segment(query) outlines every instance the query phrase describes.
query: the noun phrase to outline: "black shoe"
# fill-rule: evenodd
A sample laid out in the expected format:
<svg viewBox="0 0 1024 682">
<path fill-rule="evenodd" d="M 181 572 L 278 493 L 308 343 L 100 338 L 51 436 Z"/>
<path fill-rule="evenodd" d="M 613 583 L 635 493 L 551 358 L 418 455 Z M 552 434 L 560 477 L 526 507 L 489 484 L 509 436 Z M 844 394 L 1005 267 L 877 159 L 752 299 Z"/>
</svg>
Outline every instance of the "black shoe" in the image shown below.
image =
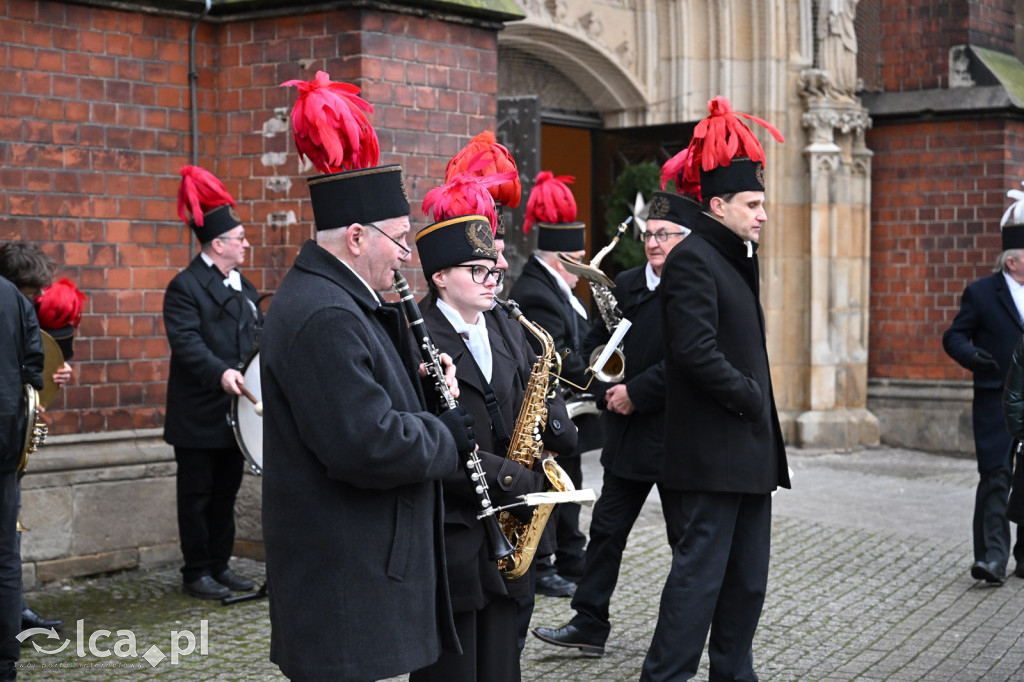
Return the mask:
<svg viewBox="0 0 1024 682">
<path fill-rule="evenodd" d="M 234 574 L 230 567 L 212 577 L 218 583 L 228 588 L 233 591 L 250 591 L 255 588 L 254 583 L 247 579 Z"/>
<path fill-rule="evenodd" d="M 586 635 L 579 629 L 570 623 L 558 629 L 539 627 L 531 630 L 535 637 L 549 644 L 562 647 L 575 648 L 585 653 L 598 656 L 603 655 L 605 650 L 604 641 Z"/>
<path fill-rule="evenodd" d="M 571 597 L 575 594 L 576 585 L 556 573 L 538 577 L 536 581 L 536 593 L 541 595 L 555 597 Z"/>
<path fill-rule="evenodd" d="M 183 583 L 183 592 L 190 596 L 205 599 L 220 599 L 231 595 L 231 590 L 218 582 L 208 575 L 205 575 L 194 581 Z"/>
<path fill-rule="evenodd" d="M 1024 578 L 1024 560 L 1018 561 L 1015 567 L 1014 571 L 1014 575 L 1017 577 Z"/>
<path fill-rule="evenodd" d="M 46 629 L 63 627 L 64 621 L 59 619 L 48 619 L 43 617 L 36 613 L 30 608 L 26 606 L 23 610 L 21 616 L 21 629 L 26 630 L 32 628 L 41 628 Z"/>
<path fill-rule="evenodd" d="M 983 580 L 987 583 L 998 585 L 1005 583 L 1005 568 L 1000 567 L 996 562 L 983 562 L 979 561 L 974 564 L 971 569 L 971 577 L 977 580 Z"/>
</svg>

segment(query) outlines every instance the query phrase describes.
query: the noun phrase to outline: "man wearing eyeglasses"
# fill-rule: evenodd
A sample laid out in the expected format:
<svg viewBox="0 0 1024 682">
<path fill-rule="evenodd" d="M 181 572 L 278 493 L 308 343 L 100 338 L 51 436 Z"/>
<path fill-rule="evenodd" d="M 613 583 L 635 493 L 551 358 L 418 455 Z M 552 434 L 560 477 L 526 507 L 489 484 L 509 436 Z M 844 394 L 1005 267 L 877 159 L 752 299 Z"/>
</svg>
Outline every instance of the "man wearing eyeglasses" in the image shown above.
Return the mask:
<svg viewBox="0 0 1024 682">
<path fill-rule="evenodd" d="M 602 655 L 610 630 L 609 604 L 617 581 L 624 547 L 632 528 L 653 486 L 657 485 L 663 502 L 673 493 L 661 485 L 665 398 L 665 388 L 660 306 L 658 297 L 662 268 L 669 252 L 689 234 L 688 216 L 700 210 L 699 204 L 674 193 L 655 192 L 650 202 L 646 230 L 642 234 L 648 263 L 619 273 L 612 291 L 624 318 L 633 323 L 621 346 L 626 360 L 624 381 L 611 385 L 598 400 L 605 439 L 601 457 L 604 473 L 601 497 L 594 507 L 583 575 L 578 584 L 571 604 L 577 615 L 561 628 L 538 627 L 533 630 L 534 636 L 551 645 L 578 649 L 590 655 Z M 606 324 L 594 324 L 583 343 L 582 354 L 585 358 L 611 338 Z M 681 523 L 671 512 L 675 505 L 663 504 L 668 540 L 673 545 L 681 535 Z"/>
<path fill-rule="evenodd" d="M 214 175 L 192 165 L 183 168 L 179 210 L 200 243 L 200 253 L 167 285 L 162 312 L 171 353 L 166 403 L 164 439 L 175 448 L 177 511 L 182 556 L 183 592 L 196 598 L 217 599 L 254 588 L 251 581 L 235 574 L 228 566 L 234 543 L 234 505 L 244 472 L 243 457 L 227 419 L 232 395 L 241 395 L 244 363 L 254 348 L 257 328 L 262 323 L 257 290 L 237 269 L 244 264 L 249 243 L 232 199 Z M 213 194 L 195 192 L 202 185 L 214 188 Z"/>
</svg>

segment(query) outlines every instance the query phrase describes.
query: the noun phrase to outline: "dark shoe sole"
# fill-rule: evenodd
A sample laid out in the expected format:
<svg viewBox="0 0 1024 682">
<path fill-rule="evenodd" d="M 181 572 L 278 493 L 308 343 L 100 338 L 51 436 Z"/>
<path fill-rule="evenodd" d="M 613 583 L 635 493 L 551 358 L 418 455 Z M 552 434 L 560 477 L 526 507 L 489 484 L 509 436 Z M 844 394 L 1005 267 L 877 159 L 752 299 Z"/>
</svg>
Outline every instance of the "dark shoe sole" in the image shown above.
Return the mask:
<svg viewBox="0 0 1024 682">
<path fill-rule="evenodd" d="M 533 635 L 545 643 L 561 647 L 577 649 L 587 654 L 595 656 L 603 656 L 605 652 L 605 646 L 582 642 L 576 643 L 571 643 L 547 637 L 539 633 L 537 629 L 530 630 Z"/>
</svg>

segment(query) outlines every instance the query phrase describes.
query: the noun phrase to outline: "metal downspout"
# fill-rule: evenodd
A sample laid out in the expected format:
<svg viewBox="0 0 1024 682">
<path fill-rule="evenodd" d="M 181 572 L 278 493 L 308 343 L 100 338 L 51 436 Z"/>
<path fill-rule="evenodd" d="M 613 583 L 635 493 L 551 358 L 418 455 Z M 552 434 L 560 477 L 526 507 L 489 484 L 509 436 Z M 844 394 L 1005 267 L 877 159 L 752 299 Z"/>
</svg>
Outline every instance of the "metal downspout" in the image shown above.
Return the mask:
<svg viewBox="0 0 1024 682">
<path fill-rule="evenodd" d="M 191 115 L 190 120 L 192 140 L 192 165 L 198 165 L 198 118 L 197 95 L 197 83 L 198 75 L 195 54 L 195 44 L 196 32 L 199 24 L 211 9 L 211 0 L 205 0 L 205 7 L 201 14 L 196 18 L 191 27 L 189 41 L 189 71 L 188 76 L 189 80 L 191 107 Z"/>
</svg>

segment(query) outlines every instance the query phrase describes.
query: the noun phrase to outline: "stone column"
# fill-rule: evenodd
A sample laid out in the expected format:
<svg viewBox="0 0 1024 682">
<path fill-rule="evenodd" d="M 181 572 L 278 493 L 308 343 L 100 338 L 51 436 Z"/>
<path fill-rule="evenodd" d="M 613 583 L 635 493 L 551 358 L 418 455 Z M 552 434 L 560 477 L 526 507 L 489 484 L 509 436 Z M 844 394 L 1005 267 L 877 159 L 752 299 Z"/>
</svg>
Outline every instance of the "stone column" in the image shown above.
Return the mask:
<svg viewBox="0 0 1024 682">
<path fill-rule="evenodd" d="M 864 146 L 864 132 L 871 124 L 867 111 L 854 98 L 838 97 L 824 88 L 815 88 L 815 80 L 821 73 L 810 70 L 804 79 L 803 95 L 806 103 L 803 124 L 809 131 L 809 143 L 804 150 L 809 168 L 808 204 L 809 208 L 808 273 L 809 323 L 807 409 L 796 419 L 796 441 L 801 447 L 847 448 L 879 442 L 878 419 L 866 409 L 867 383 L 870 253 L 870 151 Z"/>
</svg>

